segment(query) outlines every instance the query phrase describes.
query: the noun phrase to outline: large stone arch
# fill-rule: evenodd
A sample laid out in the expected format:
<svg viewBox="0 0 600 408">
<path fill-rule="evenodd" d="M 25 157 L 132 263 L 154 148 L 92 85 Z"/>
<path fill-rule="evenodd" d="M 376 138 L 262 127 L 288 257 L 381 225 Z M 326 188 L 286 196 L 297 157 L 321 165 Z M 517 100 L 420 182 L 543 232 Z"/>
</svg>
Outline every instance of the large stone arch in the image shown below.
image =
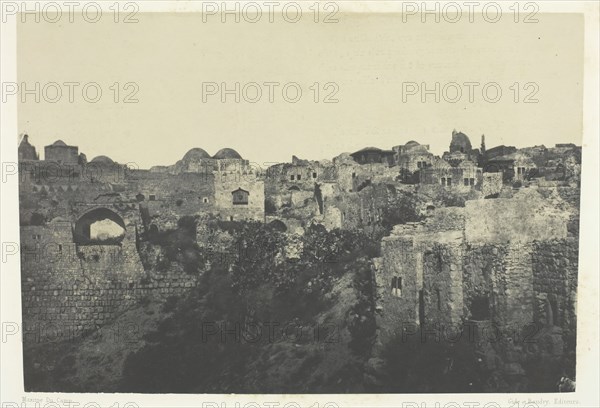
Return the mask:
<svg viewBox="0 0 600 408">
<path fill-rule="evenodd" d="M 96 242 L 90 237 L 90 227 L 94 222 L 108 219 L 121 227 L 125 232 L 127 231 L 126 224 L 123 218 L 113 210 L 105 207 L 97 207 L 86 212 L 76 220 L 73 230 L 73 239 L 76 244 L 91 244 Z M 113 241 L 121 242 L 124 237 L 124 234 L 122 237 Z"/>
</svg>

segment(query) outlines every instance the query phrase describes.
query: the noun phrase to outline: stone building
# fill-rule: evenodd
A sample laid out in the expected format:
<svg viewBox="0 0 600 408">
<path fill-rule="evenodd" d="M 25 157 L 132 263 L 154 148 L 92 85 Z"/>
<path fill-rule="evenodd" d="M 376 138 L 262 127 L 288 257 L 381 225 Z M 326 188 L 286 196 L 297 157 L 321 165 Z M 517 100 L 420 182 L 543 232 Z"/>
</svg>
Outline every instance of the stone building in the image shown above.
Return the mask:
<svg viewBox="0 0 600 408">
<path fill-rule="evenodd" d="M 240 221 L 247 220 L 264 221 L 265 213 L 265 204 L 264 181 L 258 178 L 253 179 L 248 178 L 238 180 L 222 181 L 215 181 L 215 206 L 214 213 L 222 219 L 229 221 Z"/>
<path fill-rule="evenodd" d="M 394 157 L 396 153 L 392 150 L 384 150 L 374 147 L 366 147 L 351 154 L 352 158 L 358 163 L 362 165 L 367 164 L 381 163 L 390 165 L 394 165 Z"/>
<path fill-rule="evenodd" d="M 63 164 L 79 164 L 79 154 L 77 146 L 70 146 L 61 140 L 57 140 L 51 145 L 45 146 L 45 153 L 44 160 L 49 161 L 57 162 Z"/>
<path fill-rule="evenodd" d="M 420 170 L 420 184 L 425 185 L 433 185 L 438 184 L 443 187 L 452 188 L 461 191 L 467 191 L 473 188 L 478 188 L 481 184 L 483 171 L 473 162 L 469 160 L 462 160 L 455 166 L 453 166 L 445 160 L 438 158 L 433 158 L 431 166 Z"/>
<path fill-rule="evenodd" d="M 467 201 L 466 207 L 437 208 L 424 222 L 396 226 L 390 236 L 383 239 L 381 250 L 382 257 L 376 272 L 379 317 L 378 323 L 383 341 L 402 331 L 404 324 L 446 328 L 468 321 L 485 326 L 491 323 L 499 326 L 501 330 L 519 330 L 532 323 L 556 326 L 564 332 L 574 333 L 577 278 L 577 238 L 568 233 L 567 226 L 568 216 L 536 190 L 526 189 L 511 199 Z M 572 213 L 578 210 L 563 203 Z"/>
<path fill-rule="evenodd" d="M 39 160 L 39 155 L 38 155 L 34 146 L 30 144 L 28 140 L 29 136 L 26 134 L 24 134 L 18 148 L 18 161 L 31 160 Z"/>
<path fill-rule="evenodd" d="M 396 153 L 394 158 L 395 164 L 410 172 L 415 172 L 423 168 L 429 167 L 432 163 L 434 155 L 429 150 L 429 145 L 422 145 L 415 141 L 410 141 L 403 145 L 395 146 L 391 149 Z"/>
<path fill-rule="evenodd" d="M 481 157 L 479 149 L 473 149 L 469 137 L 464 133 L 453 130 L 452 137 L 448 152 L 444 152 L 442 158 L 453 166 L 456 166 L 465 160 L 469 160 L 479 164 Z"/>
<path fill-rule="evenodd" d="M 169 166 L 155 166 L 150 169 L 153 172 L 166 172 L 171 174 L 194 173 L 199 173 L 210 174 L 215 171 L 227 174 L 231 174 L 248 172 L 250 167 L 249 161 L 242 158 L 234 149 L 228 148 L 223 148 L 211 157 L 204 149 L 197 147 L 189 150 L 182 158 L 174 164 Z"/>
<path fill-rule="evenodd" d="M 212 162 L 211 157 L 204 149 L 198 148 L 191 148 L 182 158 L 182 159 L 175 164 L 172 172 L 176 174 L 187 172 L 200 173 L 208 171 L 212 171 Z"/>
<path fill-rule="evenodd" d="M 519 150 L 509 154 L 495 157 L 486 161 L 485 168 L 486 172 L 498 172 L 503 174 L 503 179 L 507 181 L 524 181 L 533 169 L 537 169 L 537 165 L 531 156 L 525 152 Z"/>
</svg>

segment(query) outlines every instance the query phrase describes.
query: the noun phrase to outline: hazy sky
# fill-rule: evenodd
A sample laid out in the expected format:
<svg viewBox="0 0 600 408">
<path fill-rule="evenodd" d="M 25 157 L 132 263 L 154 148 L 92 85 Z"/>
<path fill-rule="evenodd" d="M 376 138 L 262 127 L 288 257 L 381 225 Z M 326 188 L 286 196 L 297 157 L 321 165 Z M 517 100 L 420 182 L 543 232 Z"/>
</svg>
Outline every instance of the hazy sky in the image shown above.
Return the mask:
<svg viewBox="0 0 600 408">
<path fill-rule="evenodd" d="M 57 103 L 35 102 L 32 95 L 18 107 L 19 132 L 27 132 L 38 151 L 58 138 L 77 146 L 90 158 L 104 154 L 119 162 L 136 162 L 141 168 L 177 162 L 191 147 L 202 147 L 211 154 L 223 147 L 234 147 L 243 157 L 258 163 L 289 161 L 292 155 L 310 159 L 329 158 L 370 145 L 387 148 L 413 140 L 429 145 L 436 155 L 447 150 L 454 127 L 469 135 L 475 148 L 484 132 L 488 148 L 500 144 L 523 146 L 567 142 L 582 143 L 583 16 L 572 14 L 540 14 L 538 24 L 516 24 L 508 17 L 495 24 L 479 20 L 474 23 L 421 23 L 416 19 L 403 23 L 399 14 L 339 14 L 339 24 L 316 24 L 308 17 L 293 25 L 277 18 L 276 23 L 221 23 L 215 18 L 203 23 L 201 14 L 139 14 L 137 24 L 116 24 L 107 18 L 97 23 L 25 23 L 18 26 L 18 80 L 33 89 L 33 83 L 98 82 L 104 94 L 96 104 L 83 100 L 80 86 L 75 89 L 75 102 L 69 104 L 66 85 L 61 86 L 63 96 Z M 259 103 L 234 102 L 232 95 L 222 104 L 218 94 L 202 101 L 202 84 L 208 82 L 235 84 L 278 82 L 273 103 L 268 102 L 268 88 L 262 84 L 263 95 Z M 445 85 L 451 82 L 461 83 L 462 99 L 456 103 L 443 100 L 436 104 L 432 95 L 422 104 L 420 94 L 403 98 L 403 84 L 408 82 Z M 317 104 L 310 88 L 314 83 L 336 82 L 338 103 L 321 103 L 329 90 L 321 90 Z M 115 83 L 138 83 L 137 103 L 121 103 L 130 90 L 121 90 L 118 104 L 110 87 Z M 304 91 L 299 102 L 290 104 L 282 98 L 282 85 L 296 81 Z M 498 103 L 485 102 L 482 93 L 483 84 L 498 83 L 503 93 Z M 537 83 L 536 103 L 522 102 L 536 87 L 522 88 L 529 82 Z M 465 82 L 479 82 L 471 104 Z M 515 103 L 514 83 L 520 83 L 519 102 Z M 449 98 L 455 98 L 455 88 L 447 88 Z M 496 92 L 490 87 L 488 97 L 493 98 Z"/>
</svg>

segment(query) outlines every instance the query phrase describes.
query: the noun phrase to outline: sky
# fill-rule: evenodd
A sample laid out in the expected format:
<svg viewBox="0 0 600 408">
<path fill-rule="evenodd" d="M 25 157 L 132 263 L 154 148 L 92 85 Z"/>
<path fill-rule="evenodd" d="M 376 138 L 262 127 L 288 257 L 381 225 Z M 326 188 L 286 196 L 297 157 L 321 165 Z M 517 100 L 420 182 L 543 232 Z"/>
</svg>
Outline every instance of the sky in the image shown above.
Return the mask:
<svg viewBox="0 0 600 408">
<path fill-rule="evenodd" d="M 80 20 L 73 23 L 19 23 L 17 41 L 17 70 L 19 83 L 31 89 L 37 81 L 48 94 L 37 102 L 30 94 L 18 107 L 18 125 L 43 157 L 43 147 L 59 139 L 78 147 L 89 159 L 103 154 L 120 163 L 135 163 L 141 168 L 176 163 L 190 148 L 201 147 L 212 155 L 225 146 L 236 149 L 247 160 L 260 164 L 291 161 L 292 154 L 304 159 L 327 159 L 371 145 L 387 149 L 413 140 L 430 145 L 432 153 L 440 154 L 447 150 L 453 129 L 466 133 L 477 148 L 484 133 L 488 149 L 499 144 L 522 146 L 582 143 L 583 16 L 574 14 L 539 14 L 537 24 L 514 23 L 509 17 L 493 24 L 477 19 L 473 24 L 464 18 L 458 23 L 422 23 L 415 19 L 404 23 L 400 14 L 338 14 L 338 23 L 324 24 L 305 17 L 294 25 L 278 18 L 273 24 L 264 19 L 257 23 L 222 23 L 216 18 L 204 22 L 201 13 L 143 13 L 134 24 L 115 23 L 107 18 L 93 25 Z M 225 84 L 230 90 L 239 82 L 241 100 L 238 104 L 230 94 L 223 104 L 220 94 L 202 96 L 209 83 Z M 103 91 L 100 100 L 93 104 L 82 97 L 82 86 L 94 82 Z M 255 104 L 243 99 L 242 88 L 250 83 L 257 83 L 263 95 Z M 439 82 L 439 102 L 432 93 L 422 102 L 421 89 L 434 89 Z M 69 102 L 67 82 L 76 82 L 73 102 Z M 52 104 L 55 93 L 51 81 L 58 84 L 63 95 Z M 255 97 L 256 86 L 246 86 L 247 100 Z M 335 91 L 336 103 L 324 103 L 326 96 Z M 134 89 L 137 103 L 123 103 Z M 270 82 L 275 82 L 272 104 L 268 96 Z M 292 104 L 297 86 L 303 91 L 298 101 Z M 467 83 L 475 83 L 472 102 Z M 297 83 L 287 87 L 287 102 L 282 91 L 284 84 Z M 463 96 L 453 103 L 458 88 Z M 493 103 L 498 88 L 503 94 Z M 94 87 L 87 89 L 93 99 Z"/>
</svg>

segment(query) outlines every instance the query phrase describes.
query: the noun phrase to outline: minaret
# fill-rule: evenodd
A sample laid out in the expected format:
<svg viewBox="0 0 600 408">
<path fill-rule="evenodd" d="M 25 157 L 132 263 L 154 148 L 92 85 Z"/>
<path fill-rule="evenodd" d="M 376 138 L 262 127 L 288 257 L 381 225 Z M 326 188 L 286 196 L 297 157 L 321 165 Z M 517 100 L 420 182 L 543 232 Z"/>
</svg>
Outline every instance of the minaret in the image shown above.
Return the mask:
<svg viewBox="0 0 600 408">
<path fill-rule="evenodd" d="M 486 150 L 485 141 L 485 136 L 486 135 L 482 134 L 481 139 L 481 154 L 484 155 Z"/>
<path fill-rule="evenodd" d="M 486 135 L 482 134 L 481 139 L 481 143 L 480 152 L 478 160 L 478 166 L 483 167 L 485 167 L 484 166 L 486 162 L 486 151 L 485 140 L 485 136 Z"/>
</svg>

